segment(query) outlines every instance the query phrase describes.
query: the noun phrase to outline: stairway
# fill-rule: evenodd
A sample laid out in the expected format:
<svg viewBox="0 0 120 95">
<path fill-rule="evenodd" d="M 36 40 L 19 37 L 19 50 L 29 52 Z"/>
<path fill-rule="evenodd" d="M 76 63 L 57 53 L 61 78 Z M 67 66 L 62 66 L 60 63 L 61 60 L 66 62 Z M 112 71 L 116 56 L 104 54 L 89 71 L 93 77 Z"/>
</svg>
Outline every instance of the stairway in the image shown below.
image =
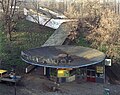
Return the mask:
<svg viewBox="0 0 120 95">
<path fill-rule="evenodd" d="M 66 23 L 62 23 L 58 29 L 56 30 L 55 31 L 50 37 L 42 46 L 42 47 L 47 46 L 61 45 L 63 44 L 65 40 L 68 36 L 69 35 L 70 27 L 67 23 L 66 21 Z M 69 21 L 69 23 L 70 23 L 70 22 Z"/>
</svg>

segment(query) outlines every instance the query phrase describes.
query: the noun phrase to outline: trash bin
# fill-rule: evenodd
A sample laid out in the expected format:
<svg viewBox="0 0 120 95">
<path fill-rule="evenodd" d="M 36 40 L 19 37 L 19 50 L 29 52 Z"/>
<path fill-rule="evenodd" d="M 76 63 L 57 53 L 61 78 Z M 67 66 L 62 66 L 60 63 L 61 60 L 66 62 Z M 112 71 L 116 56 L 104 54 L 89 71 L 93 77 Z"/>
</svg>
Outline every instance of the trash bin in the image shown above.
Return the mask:
<svg viewBox="0 0 120 95">
<path fill-rule="evenodd" d="M 110 89 L 105 88 L 104 91 L 104 95 L 110 95 Z"/>
</svg>

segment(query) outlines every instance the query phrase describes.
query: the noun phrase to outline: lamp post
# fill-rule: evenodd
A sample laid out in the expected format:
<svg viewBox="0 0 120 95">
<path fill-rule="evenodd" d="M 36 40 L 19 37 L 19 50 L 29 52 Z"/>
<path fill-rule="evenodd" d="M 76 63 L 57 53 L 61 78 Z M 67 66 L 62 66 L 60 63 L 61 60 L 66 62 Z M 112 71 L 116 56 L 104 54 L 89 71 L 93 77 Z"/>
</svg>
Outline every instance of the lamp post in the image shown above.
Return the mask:
<svg viewBox="0 0 120 95">
<path fill-rule="evenodd" d="M 15 82 L 14 89 L 15 95 L 16 95 L 16 74 L 14 77 Z"/>
<path fill-rule="evenodd" d="M 14 91 L 14 95 L 16 95 L 16 65 L 12 65 L 12 70 L 14 74 L 13 77 L 14 82 L 15 80 Z"/>
</svg>

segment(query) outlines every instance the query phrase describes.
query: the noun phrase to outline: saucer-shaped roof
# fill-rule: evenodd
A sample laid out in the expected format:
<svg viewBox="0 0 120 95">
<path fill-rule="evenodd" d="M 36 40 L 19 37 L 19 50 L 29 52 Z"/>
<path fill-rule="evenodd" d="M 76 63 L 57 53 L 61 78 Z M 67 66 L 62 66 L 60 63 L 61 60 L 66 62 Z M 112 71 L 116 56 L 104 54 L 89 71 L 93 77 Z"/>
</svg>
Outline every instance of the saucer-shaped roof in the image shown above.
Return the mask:
<svg viewBox="0 0 120 95">
<path fill-rule="evenodd" d="M 105 54 L 97 50 L 90 48 L 83 47 L 79 46 L 73 46 L 63 45 L 61 46 L 49 46 L 37 48 L 31 49 L 24 51 L 21 52 L 22 60 L 30 64 L 40 66 L 56 68 L 76 68 L 92 65 L 97 64 L 101 62 L 105 59 Z"/>
</svg>

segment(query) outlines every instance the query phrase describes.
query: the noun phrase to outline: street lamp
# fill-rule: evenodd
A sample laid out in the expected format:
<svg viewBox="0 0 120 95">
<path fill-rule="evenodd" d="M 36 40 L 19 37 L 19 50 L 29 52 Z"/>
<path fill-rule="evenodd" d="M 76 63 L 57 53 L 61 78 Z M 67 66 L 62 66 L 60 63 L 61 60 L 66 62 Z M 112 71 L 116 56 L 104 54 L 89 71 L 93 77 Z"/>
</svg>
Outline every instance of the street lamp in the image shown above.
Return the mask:
<svg viewBox="0 0 120 95">
<path fill-rule="evenodd" d="M 16 95 L 16 65 L 12 65 L 12 70 L 14 74 L 13 75 L 13 80 L 15 81 L 14 90 L 14 95 Z"/>
</svg>

